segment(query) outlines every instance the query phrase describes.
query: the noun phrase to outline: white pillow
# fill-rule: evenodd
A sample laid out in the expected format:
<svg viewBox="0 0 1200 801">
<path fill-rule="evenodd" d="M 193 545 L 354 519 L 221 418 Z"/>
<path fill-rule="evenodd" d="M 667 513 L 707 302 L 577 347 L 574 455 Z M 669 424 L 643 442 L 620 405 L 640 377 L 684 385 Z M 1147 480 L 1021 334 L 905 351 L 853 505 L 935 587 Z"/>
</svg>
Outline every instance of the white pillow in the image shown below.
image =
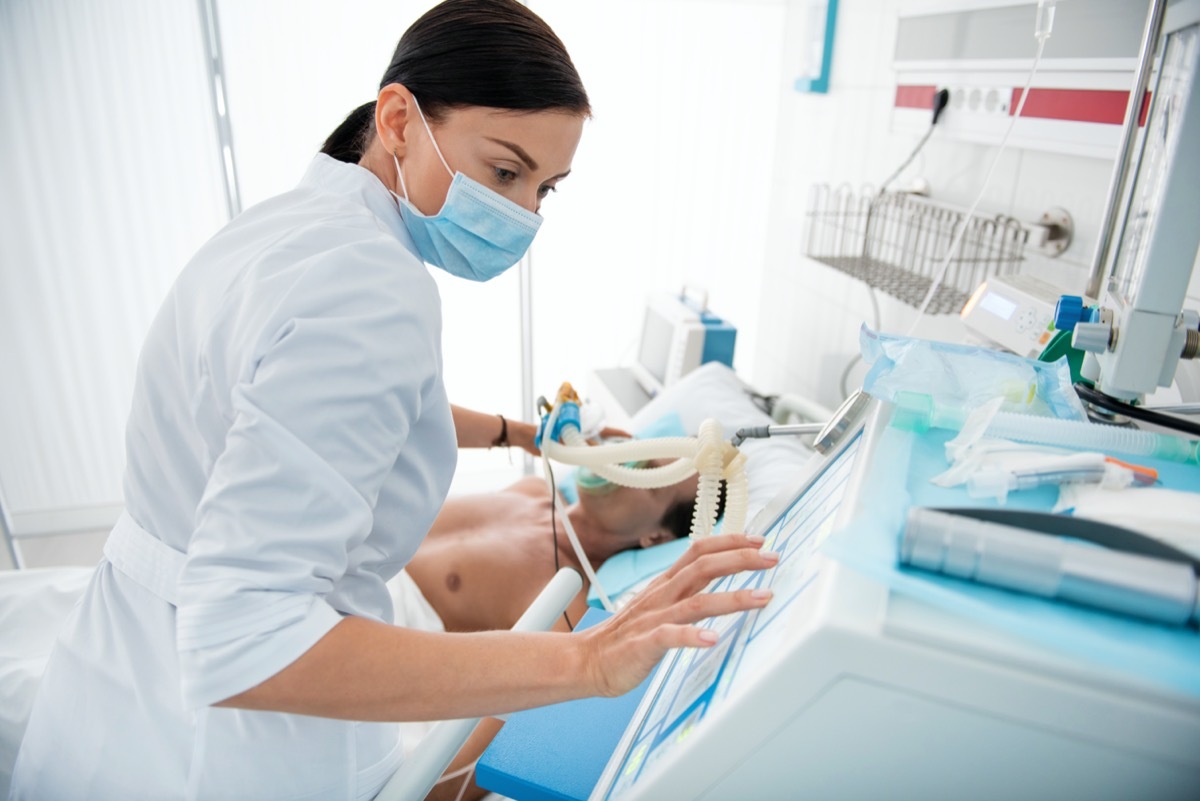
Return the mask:
<svg viewBox="0 0 1200 801">
<path fill-rule="evenodd" d="M 691 372 L 659 394 L 632 417 L 633 430 L 645 427 L 673 412 L 678 415 L 686 431 L 694 436 L 704 419 L 715 419 L 722 424 L 724 438 L 729 440 L 739 429 L 773 424 L 771 417 L 755 404 L 746 385 L 730 367 L 718 362 L 709 362 Z M 780 492 L 790 486 L 800 469 L 813 453 L 798 436 L 782 436 L 747 440 L 738 448 L 747 456 L 748 501 L 747 518 L 748 523 Z"/>
<path fill-rule="evenodd" d="M 631 427 L 634 431 L 650 428 L 670 414 L 677 415 L 685 431 L 694 436 L 705 419 L 717 419 L 722 425 L 724 438 L 729 439 L 741 428 L 769 425 L 774 421 L 754 404 L 746 386 L 731 368 L 717 362 L 710 362 L 693 371 L 661 393 L 633 416 Z M 803 466 L 814 454 L 799 438 L 791 436 L 746 440 L 739 448 L 747 457 L 746 470 L 748 485 L 747 528 L 751 528 L 755 518 L 780 492 L 791 487 Z M 608 559 L 598 571 L 598 578 L 619 609 L 656 575 L 667 568 L 686 548 L 686 540 L 669 542 L 649 548 L 624 551 Z M 588 603 L 599 608 L 601 604 L 594 585 L 589 588 Z"/>
</svg>

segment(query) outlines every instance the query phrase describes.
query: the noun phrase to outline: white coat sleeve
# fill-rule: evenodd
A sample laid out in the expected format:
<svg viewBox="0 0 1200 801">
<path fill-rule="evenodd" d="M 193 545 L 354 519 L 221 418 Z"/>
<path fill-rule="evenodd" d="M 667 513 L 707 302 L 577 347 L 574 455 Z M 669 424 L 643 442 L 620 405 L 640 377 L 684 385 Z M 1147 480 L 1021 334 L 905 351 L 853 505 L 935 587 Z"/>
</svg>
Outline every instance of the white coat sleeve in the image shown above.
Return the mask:
<svg viewBox="0 0 1200 801">
<path fill-rule="evenodd" d="M 176 637 L 185 702 L 193 708 L 219 703 L 264 681 L 304 654 L 342 618 L 323 598 L 347 569 L 348 553 L 371 533 L 375 501 L 420 410 L 422 392 L 438 375 L 439 312 L 436 297 L 419 279 L 430 280 L 426 273 L 399 280 L 394 249 L 376 247 L 385 253 L 344 252 L 308 269 L 285 296 L 286 319 L 274 319 L 231 394 L 233 420 L 199 506 L 180 584 Z"/>
</svg>

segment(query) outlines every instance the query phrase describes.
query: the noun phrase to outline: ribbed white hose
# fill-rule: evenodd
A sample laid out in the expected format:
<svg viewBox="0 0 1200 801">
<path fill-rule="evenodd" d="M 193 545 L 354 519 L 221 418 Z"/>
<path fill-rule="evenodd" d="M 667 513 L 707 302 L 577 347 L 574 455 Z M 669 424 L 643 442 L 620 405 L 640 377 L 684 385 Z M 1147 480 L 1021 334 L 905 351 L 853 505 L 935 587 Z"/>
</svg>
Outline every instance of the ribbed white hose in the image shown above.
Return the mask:
<svg viewBox="0 0 1200 801">
<path fill-rule="evenodd" d="M 733 459 L 724 469 L 724 477 L 726 481 L 726 495 L 724 531 L 728 533 L 741 532 L 745 531 L 748 503 L 748 478 L 745 471 L 746 456 L 742 452 L 737 452 Z"/>
<path fill-rule="evenodd" d="M 745 473 L 745 456 L 724 440 L 722 428 L 718 421 L 710 419 L 702 423 L 698 438 L 677 437 L 634 441 L 593 446 L 589 444 L 577 427 L 567 425 L 561 433 L 563 445 L 547 436 L 542 441 L 543 465 L 550 458 L 563 463 L 587 467 L 597 475 L 619 485 L 644 489 L 674 485 L 699 471 L 700 477 L 690 537 L 697 538 L 711 535 L 716 522 L 721 480 L 726 480 L 726 531 L 736 532 L 744 530 L 748 500 L 748 485 Z M 570 524 L 564 519 L 572 545 L 606 607 L 611 608 L 597 583 Z M 670 464 L 654 468 L 629 468 L 621 464 L 625 462 L 674 457 Z M 546 422 L 545 431 L 553 431 L 560 406 L 555 406 Z M 552 492 L 556 491 L 547 466 L 546 477 Z"/>
<path fill-rule="evenodd" d="M 685 458 L 690 460 L 694 457 L 697 447 L 697 439 L 692 437 L 667 437 L 650 440 L 634 440 L 598 445 L 590 445 L 576 427 L 571 426 L 564 429 L 561 435 L 567 445 L 548 440 L 543 443 L 551 449 L 567 447 L 587 449 L 572 452 L 570 463 L 588 467 L 656 458 Z"/>
<path fill-rule="evenodd" d="M 722 431 L 720 423 L 712 418 L 702 422 L 698 435 L 698 446 L 695 458 L 695 466 L 700 475 L 693 515 L 691 534 L 692 538 L 700 538 L 710 536 L 716 523 L 720 486 L 724 465 Z"/>
<path fill-rule="evenodd" d="M 691 438 L 666 438 L 658 440 L 645 440 L 595 446 L 590 446 L 576 427 L 568 427 L 561 433 L 566 445 L 551 441 L 545 444 L 544 450 L 557 461 L 588 467 L 595 474 L 614 483 L 634 488 L 645 489 L 669 486 L 679 483 L 696 472 L 693 459 L 697 446 L 696 440 Z M 620 463 L 669 456 L 683 457 L 667 465 L 654 468 L 629 468 Z"/>
</svg>

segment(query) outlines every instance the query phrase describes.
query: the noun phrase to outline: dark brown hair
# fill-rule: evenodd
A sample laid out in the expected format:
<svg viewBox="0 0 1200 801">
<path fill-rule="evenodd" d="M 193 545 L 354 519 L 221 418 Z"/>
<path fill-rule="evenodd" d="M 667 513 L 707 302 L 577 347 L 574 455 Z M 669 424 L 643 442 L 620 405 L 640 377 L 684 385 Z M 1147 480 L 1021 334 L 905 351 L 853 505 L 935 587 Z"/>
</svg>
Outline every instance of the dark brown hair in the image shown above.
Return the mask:
<svg viewBox="0 0 1200 801">
<path fill-rule="evenodd" d="M 585 116 L 590 114 L 590 103 L 579 76 L 562 42 L 541 18 L 515 0 L 446 0 L 425 13 L 402 35 L 379 88 L 399 82 L 415 95 L 426 117 L 436 121 L 447 109 L 476 106 L 523 111 L 561 110 Z M 358 106 L 326 140 L 320 151 L 342 161 L 358 163 L 374 132 L 375 101 Z"/>
<path fill-rule="evenodd" d="M 695 497 L 690 500 L 683 501 L 668 509 L 662 520 L 662 525 L 672 532 L 676 540 L 690 536 L 692 520 L 696 505 Z M 726 483 L 723 479 L 719 485 L 717 512 L 718 521 L 724 513 L 726 497 Z"/>
</svg>

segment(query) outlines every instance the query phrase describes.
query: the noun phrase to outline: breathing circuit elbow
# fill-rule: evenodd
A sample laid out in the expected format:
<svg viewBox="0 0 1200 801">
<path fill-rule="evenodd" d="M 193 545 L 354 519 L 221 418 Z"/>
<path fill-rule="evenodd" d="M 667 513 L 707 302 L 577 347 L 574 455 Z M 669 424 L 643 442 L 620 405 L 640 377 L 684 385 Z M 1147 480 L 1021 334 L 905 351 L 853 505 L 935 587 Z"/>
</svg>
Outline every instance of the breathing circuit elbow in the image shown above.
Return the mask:
<svg viewBox="0 0 1200 801">
<path fill-rule="evenodd" d="M 563 430 L 569 426 L 573 426 L 578 430 L 582 430 L 580 410 L 580 398 L 569 382 L 564 382 L 560 387 L 557 395 L 553 413 L 548 413 L 543 416 L 538 432 L 535 438 L 535 446 L 540 449 L 545 435 L 548 422 L 553 418 L 554 423 L 549 435 L 552 441 L 561 441 Z M 543 407 L 547 406 L 543 398 L 540 403 Z"/>
</svg>

